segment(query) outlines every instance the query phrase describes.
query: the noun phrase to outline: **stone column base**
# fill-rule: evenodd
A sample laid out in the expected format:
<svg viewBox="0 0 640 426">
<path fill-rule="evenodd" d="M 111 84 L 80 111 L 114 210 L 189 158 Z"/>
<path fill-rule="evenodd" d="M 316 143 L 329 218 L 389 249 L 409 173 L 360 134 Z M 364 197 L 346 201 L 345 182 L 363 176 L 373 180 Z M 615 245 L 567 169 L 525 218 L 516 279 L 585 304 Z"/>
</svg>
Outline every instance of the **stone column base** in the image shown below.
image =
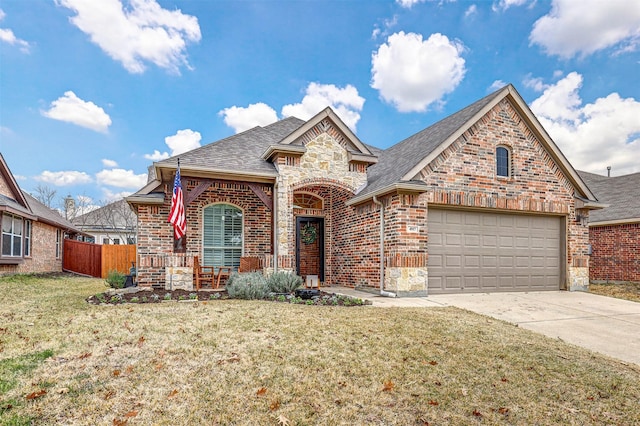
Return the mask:
<svg viewBox="0 0 640 426">
<path fill-rule="evenodd" d="M 175 290 L 180 289 L 190 291 L 194 290 L 193 279 L 193 268 L 189 267 L 165 267 L 165 290 Z"/>
<path fill-rule="evenodd" d="M 427 296 L 428 282 L 428 275 L 426 267 L 385 267 L 385 286 L 384 290 L 394 293 L 399 297 L 423 297 Z"/>
<path fill-rule="evenodd" d="M 588 291 L 589 285 L 589 267 L 569 267 L 568 274 L 568 279 L 569 291 Z"/>
</svg>

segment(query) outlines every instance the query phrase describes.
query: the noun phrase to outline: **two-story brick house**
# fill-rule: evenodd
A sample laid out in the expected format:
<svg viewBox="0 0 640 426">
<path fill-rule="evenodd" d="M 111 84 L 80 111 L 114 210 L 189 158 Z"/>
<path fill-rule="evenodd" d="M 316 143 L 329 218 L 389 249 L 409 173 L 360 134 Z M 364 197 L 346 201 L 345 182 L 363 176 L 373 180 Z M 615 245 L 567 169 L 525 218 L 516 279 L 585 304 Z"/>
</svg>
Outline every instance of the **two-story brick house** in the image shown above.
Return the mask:
<svg viewBox="0 0 640 426">
<path fill-rule="evenodd" d="M 457 292 L 540 290 L 584 288 L 588 283 L 588 229 L 578 218 L 601 206 L 515 90 L 510 84 L 384 151 L 364 144 L 329 107 L 307 121 L 289 118 L 223 139 L 179 156 L 187 220 L 185 254 L 175 254 L 172 226 L 167 221 L 178 158 L 170 158 L 153 164 L 148 185 L 127 199 L 138 213 L 138 278 L 141 286 L 165 286 L 167 264 L 182 256 L 186 267 L 194 255 L 210 265 L 238 267 L 241 256 L 260 256 L 265 270 L 284 269 L 319 278 L 325 285 L 365 286 L 402 296 Z"/>
</svg>

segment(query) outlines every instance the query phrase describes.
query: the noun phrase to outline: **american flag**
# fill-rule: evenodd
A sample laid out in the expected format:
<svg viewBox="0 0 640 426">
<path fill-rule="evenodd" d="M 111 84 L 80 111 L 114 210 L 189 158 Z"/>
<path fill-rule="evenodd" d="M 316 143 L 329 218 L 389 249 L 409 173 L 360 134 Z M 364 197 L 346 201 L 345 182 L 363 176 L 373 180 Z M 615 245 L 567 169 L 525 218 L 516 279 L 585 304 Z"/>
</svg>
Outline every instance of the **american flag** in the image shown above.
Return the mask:
<svg viewBox="0 0 640 426">
<path fill-rule="evenodd" d="M 178 168 L 175 176 L 173 192 L 171 203 L 171 208 L 168 220 L 169 223 L 173 224 L 174 228 L 174 234 L 176 239 L 179 239 L 185 235 L 186 231 L 186 221 L 183 197 L 183 193 L 181 183 L 179 161 L 178 163 Z"/>
</svg>

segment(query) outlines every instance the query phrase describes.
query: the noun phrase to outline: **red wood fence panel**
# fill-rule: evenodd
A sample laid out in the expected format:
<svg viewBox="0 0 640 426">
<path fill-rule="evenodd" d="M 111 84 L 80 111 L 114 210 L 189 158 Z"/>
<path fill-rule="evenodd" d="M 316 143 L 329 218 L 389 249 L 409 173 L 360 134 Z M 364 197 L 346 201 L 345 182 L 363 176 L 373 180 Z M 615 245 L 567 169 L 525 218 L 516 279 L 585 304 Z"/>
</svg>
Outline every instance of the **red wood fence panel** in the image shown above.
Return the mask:
<svg viewBox="0 0 640 426">
<path fill-rule="evenodd" d="M 63 250 L 63 270 L 69 271 L 94 277 L 102 277 L 102 266 L 101 245 L 78 241 L 65 238 Z"/>
<path fill-rule="evenodd" d="M 101 269 L 102 273 L 102 278 L 106 278 L 110 271 L 115 270 L 128 276 L 131 267 L 136 261 L 136 245 L 102 245 L 102 265 Z"/>
</svg>

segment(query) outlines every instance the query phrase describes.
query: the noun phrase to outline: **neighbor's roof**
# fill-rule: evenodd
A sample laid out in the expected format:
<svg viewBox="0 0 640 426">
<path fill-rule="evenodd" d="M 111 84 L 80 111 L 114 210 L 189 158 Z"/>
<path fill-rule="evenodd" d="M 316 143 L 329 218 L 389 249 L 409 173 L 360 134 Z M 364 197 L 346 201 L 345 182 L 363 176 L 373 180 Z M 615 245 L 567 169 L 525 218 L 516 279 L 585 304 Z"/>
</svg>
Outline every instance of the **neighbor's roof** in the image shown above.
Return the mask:
<svg viewBox="0 0 640 426">
<path fill-rule="evenodd" d="M 33 214 L 37 216 L 38 220 L 63 229 L 79 233 L 82 232 L 78 229 L 69 221 L 62 216 L 56 211 L 47 207 L 35 198 L 23 190 L 22 192 Z"/>
<path fill-rule="evenodd" d="M 605 209 L 590 212 L 589 224 L 595 224 L 634 222 L 640 221 L 640 172 L 621 176 L 609 177 L 582 171 L 578 171 L 581 177 L 595 194 L 599 201 L 609 205 Z"/>
</svg>

